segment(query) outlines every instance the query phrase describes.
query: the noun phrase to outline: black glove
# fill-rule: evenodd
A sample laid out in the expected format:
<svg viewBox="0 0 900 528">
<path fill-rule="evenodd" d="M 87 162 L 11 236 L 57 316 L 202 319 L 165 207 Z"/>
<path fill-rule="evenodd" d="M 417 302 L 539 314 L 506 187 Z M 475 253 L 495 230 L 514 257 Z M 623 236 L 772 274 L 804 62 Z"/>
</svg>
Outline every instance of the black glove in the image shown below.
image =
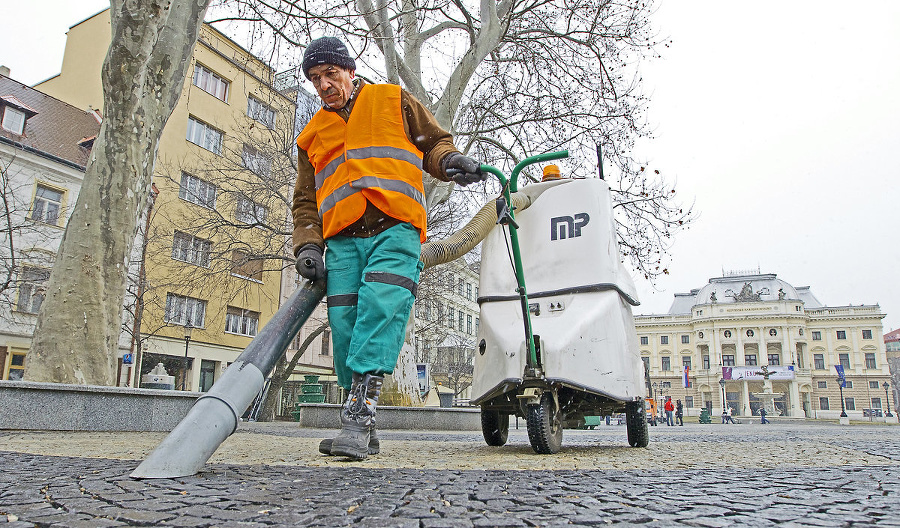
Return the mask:
<svg viewBox="0 0 900 528">
<path fill-rule="evenodd" d="M 300 248 L 297 254 L 296 264 L 295 265 L 298 273 L 303 277 L 313 282 L 321 280 L 325 278 L 326 274 L 323 256 L 323 250 L 318 246 L 314 244 L 306 244 Z"/>
<path fill-rule="evenodd" d="M 471 158 L 456 152 L 453 152 L 445 157 L 443 161 L 443 167 L 445 175 L 454 182 L 462 186 L 466 186 L 473 183 L 487 180 L 488 174 L 481 172 L 479 163 Z"/>
</svg>

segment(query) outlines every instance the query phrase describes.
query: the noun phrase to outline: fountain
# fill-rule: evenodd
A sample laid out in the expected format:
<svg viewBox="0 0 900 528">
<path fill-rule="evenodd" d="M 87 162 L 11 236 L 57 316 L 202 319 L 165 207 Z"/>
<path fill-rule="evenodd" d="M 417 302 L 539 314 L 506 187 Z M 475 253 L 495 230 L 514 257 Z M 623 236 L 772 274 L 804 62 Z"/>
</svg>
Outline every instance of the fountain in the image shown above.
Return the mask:
<svg viewBox="0 0 900 528">
<path fill-rule="evenodd" d="M 772 373 L 768 370 L 768 366 L 762 366 L 760 371 L 754 372 L 754 374 L 763 375 L 763 392 L 759 393 L 752 393 L 760 402 L 768 415 L 772 416 L 776 414 L 774 403 L 774 400 L 782 397 L 784 393 L 774 393 L 772 383 L 769 378 Z"/>
</svg>

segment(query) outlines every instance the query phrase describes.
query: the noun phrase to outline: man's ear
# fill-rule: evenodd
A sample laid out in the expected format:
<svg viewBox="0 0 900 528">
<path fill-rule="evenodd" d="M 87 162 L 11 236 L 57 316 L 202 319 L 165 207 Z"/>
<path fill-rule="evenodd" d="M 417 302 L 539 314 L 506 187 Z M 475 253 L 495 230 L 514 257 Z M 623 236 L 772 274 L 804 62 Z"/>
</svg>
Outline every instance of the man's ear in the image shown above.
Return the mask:
<svg viewBox="0 0 900 528">
<path fill-rule="evenodd" d="M 349 70 L 349 75 L 351 79 L 355 78 L 355 70 Z"/>
</svg>

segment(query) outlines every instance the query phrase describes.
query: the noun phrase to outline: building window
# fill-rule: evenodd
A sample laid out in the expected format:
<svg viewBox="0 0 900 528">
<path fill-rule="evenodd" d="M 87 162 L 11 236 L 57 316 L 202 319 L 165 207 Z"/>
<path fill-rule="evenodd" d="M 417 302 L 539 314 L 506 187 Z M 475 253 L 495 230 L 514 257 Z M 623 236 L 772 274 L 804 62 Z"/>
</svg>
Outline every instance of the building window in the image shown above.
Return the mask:
<svg viewBox="0 0 900 528">
<path fill-rule="evenodd" d="M 640 339 L 640 344 L 643 345 L 648 345 L 649 343 L 649 337 L 647 336 L 641 336 Z"/>
<path fill-rule="evenodd" d="M 846 331 L 842 330 L 837 330 L 836 333 L 836 338 L 839 340 L 845 340 L 846 338 Z"/>
<path fill-rule="evenodd" d="M 752 337 L 756 334 L 755 333 L 752 329 L 748 329 L 746 332 L 747 337 Z"/>
<path fill-rule="evenodd" d="M 215 208 L 216 194 L 216 189 L 215 185 L 200 179 L 190 174 L 182 172 L 179 193 L 179 198 L 198 205 L 211 209 Z"/>
<path fill-rule="evenodd" d="M 50 275 L 50 269 L 23 266 L 19 276 L 19 293 L 16 307 L 18 311 L 28 313 L 38 313 L 39 310 L 45 297 L 46 288 Z M 2 364 L 0 364 L 0 374 L 2 374 Z"/>
<path fill-rule="evenodd" d="M 241 157 L 243 166 L 257 175 L 265 177 L 270 174 L 271 164 L 271 160 L 258 151 L 260 150 L 244 143 Z"/>
<path fill-rule="evenodd" d="M 874 397 L 872 398 L 871 399 L 871 408 L 874 409 L 882 409 L 882 403 L 880 397 Z"/>
<path fill-rule="evenodd" d="M 839 363 L 845 370 L 849 370 L 850 369 L 849 354 L 843 353 L 845 354 L 839 354 Z"/>
<path fill-rule="evenodd" d="M 875 354 L 873 353 L 866 353 L 865 356 L 866 368 L 869 369 L 876 369 L 876 363 Z"/>
<path fill-rule="evenodd" d="M 475 330 L 477 334 L 479 327 L 480 323 L 480 319 L 479 317 L 475 317 Z"/>
<path fill-rule="evenodd" d="M 798 330 L 799 336 L 803 336 L 804 334 L 804 330 L 803 328 L 799 328 Z"/>
<path fill-rule="evenodd" d="M 665 389 L 671 388 L 671 382 L 660 382 L 660 387 L 663 388 L 667 388 Z"/>
<path fill-rule="evenodd" d="M 262 283 L 262 276 L 264 259 L 251 259 L 248 253 L 240 250 L 234 250 L 232 253 L 232 275 L 248 279 Z"/>
<path fill-rule="evenodd" d="M 775 337 L 773 336 L 777 336 L 777 330 L 773 328 L 769 330 L 769 335 Z"/>
<path fill-rule="evenodd" d="M 24 353 L 12 352 L 11 355 L 9 369 L 7 373 L 7 380 L 18 381 L 23 380 L 24 374 L 25 358 L 26 354 Z M 2 363 L 0 363 L 0 374 L 2 374 Z"/>
<path fill-rule="evenodd" d="M 224 133 L 191 116 L 188 121 L 187 132 L 187 140 L 212 152 L 218 155 L 221 155 L 222 142 Z"/>
<path fill-rule="evenodd" d="M 669 336 L 660 336 L 660 344 L 663 345 L 668 345 L 669 342 L 668 337 Z"/>
<path fill-rule="evenodd" d="M 688 335 L 681 335 L 681 343 L 684 344 L 689 344 L 690 342 L 690 336 Z"/>
<path fill-rule="evenodd" d="M 817 341 L 821 340 L 821 331 L 812 331 L 812 340 Z"/>
<path fill-rule="evenodd" d="M 745 354 L 745 365 L 750 366 L 756 366 L 757 364 L 757 355 L 755 354 Z"/>
<path fill-rule="evenodd" d="M 268 209 L 264 206 L 253 201 L 243 195 L 239 195 L 237 201 L 235 216 L 237 220 L 246 224 L 265 224 L 267 217 Z"/>
<path fill-rule="evenodd" d="M 466 330 L 467 334 L 473 334 L 473 318 L 471 314 L 467 314 L 466 319 Z"/>
<path fill-rule="evenodd" d="M 172 258 L 184 262 L 204 267 L 209 267 L 212 242 L 183 232 L 175 231 L 173 238 Z"/>
<path fill-rule="evenodd" d="M 14 134 L 19 135 L 23 135 L 26 118 L 25 113 L 8 105 L 4 107 L 2 123 L 0 125 L 4 129 Z"/>
<path fill-rule="evenodd" d="M 683 356 L 682 359 L 682 365 L 683 367 L 687 367 L 690 369 L 692 365 L 692 360 L 691 356 Z"/>
<path fill-rule="evenodd" d="M 464 295 L 464 281 L 461 277 L 458 281 L 457 288 L 457 294 L 461 297 L 465 296 Z"/>
<path fill-rule="evenodd" d="M 30 217 L 33 220 L 53 225 L 57 225 L 63 196 L 63 192 L 38 184 Z"/>
<path fill-rule="evenodd" d="M 196 86 L 217 98 L 223 101 L 227 101 L 228 89 L 228 82 L 220 76 L 214 73 L 199 63 L 195 63 L 194 73 L 192 82 Z"/>
<path fill-rule="evenodd" d="M 725 330 L 723 334 L 725 338 L 731 338 L 732 336 L 732 334 L 730 330 Z"/>
<path fill-rule="evenodd" d="M 820 397 L 819 400 L 819 404 L 820 410 L 829 410 L 829 401 L 827 397 Z"/>
<path fill-rule="evenodd" d="M 818 370 L 825 370 L 824 356 L 823 354 L 814 354 L 814 368 Z"/>
<path fill-rule="evenodd" d="M 846 397 L 845 400 L 845 406 L 846 410 L 850 411 L 855 410 L 855 405 L 854 398 L 852 397 Z"/>
<path fill-rule="evenodd" d="M 641 359 L 644 365 L 645 374 L 650 372 L 650 358 L 642 355 Z"/>
<path fill-rule="evenodd" d="M 698 337 L 701 339 L 705 338 L 704 337 L 704 333 L 705 332 L 702 331 L 698 332 Z"/>
<path fill-rule="evenodd" d="M 686 396 L 685 398 L 685 402 L 684 406 L 687 408 L 691 408 L 694 406 L 693 397 L 694 396 Z"/>
<path fill-rule="evenodd" d="M 662 357 L 661 358 L 661 369 L 664 371 L 670 371 L 671 369 L 670 357 L 666 356 Z"/>
<path fill-rule="evenodd" d="M 470 283 L 466 283 L 466 297 L 468 300 L 472 300 L 472 284 Z"/>
<path fill-rule="evenodd" d="M 844 388 L 849 388 L 847 389 L 853 388 L 853 382 L 850 380 L 845 380 Z"/>
<path fill-rule="evenodd" d="M 703 369 L 709 369 L 710 367 L 710 358 L 707 354 L 702 357 L 702 361 Z"/>
<path fill-rule="evenodd" d="M 325 356 L 330 356 L 330 330 L 326 328 L 322 334 L 321 344 L 320 355 Z"/>
<path fill-rule="evenodd" d="M 869 381 L 869 388 L 872 389 L 879 389 L 879 382 L 877 381 Z"/>
<path fill-rule="evenodd" d="M 205 313 L 206 301 L 203 300 L 171 293 L 167 293 L 165 319 L 167 323 L 186 325 L 189 321 L 193 327 L 205 327 Z"/>
<path fill-rule="evenodd" d="M 248 104 L 247 115 L 251 118 L 263 124 L 270 129 L 274 129 L 276 112 L 270 107 L 251 95 L 248 99 Z"/>
<path fill-rule="evenodd" d="M 458 325 L 457 327 L 460 332 L 464 331 L 464 312 L 460 309 L 458 312 Z"/>
<path fill-rule="evenodd" d="M 768 354 L 768 365 L 773 366 L 779 366 L 780 364 L 780 354 L 775 353 L 773 354 Z"/>
<path fill-rule="evenodd" d="M 868 330 L 864 329 L 863 331 L 862 329 L 862 338 L 866 340 L 871 340 L 872 338 L 872 330 Z"/>
<path fill-rule="evenodd" d="M 734 366 L 735 364 L 735 356 L 732 354 L 723 354 L 722 356 L 722 360 L 723 366 Z"/>
<path fill-rule="evenodd" d="M 448 314 L 447 325 L 449 328 L 453 328 L 455 324 L 456 312 L 455 308 L 451 307 L 448 307 Z"/>
<path fill-rule="evenodd" d="M 259 313 L 234 307 L 228 306 L 226 314 L 225 332 L 248 336 L 255 336 L 257 332 L 259 320 Z"/>
<path fill-rule="evenodd" d="M 827 381 L 817 381 L 817 388 L 820 389 L 827 389 Z"/>
</svg>

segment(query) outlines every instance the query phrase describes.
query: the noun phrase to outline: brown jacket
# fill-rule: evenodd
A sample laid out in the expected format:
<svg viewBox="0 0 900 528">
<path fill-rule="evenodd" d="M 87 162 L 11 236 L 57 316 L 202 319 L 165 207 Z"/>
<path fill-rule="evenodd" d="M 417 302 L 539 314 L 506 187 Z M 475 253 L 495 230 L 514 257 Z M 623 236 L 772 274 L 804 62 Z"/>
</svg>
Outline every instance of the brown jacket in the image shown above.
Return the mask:
<svg viewBox="0 0 900 528">
<path fill-rule="evenodd" d="M 424 154 L 423 169 L 439 180 L 448 181 L 441 168 L 441 162 L 449 153 L 458 152 L 452 142 L 452 136 L 441 128 L 429 110 L 411 94 L 405 90 L 401 90 L 401 104 L 403 111 L 403 124 L 407 137 Z M 298 174 L 294 190 L 292 207 L 293 223 L 293 250 L 295 255 L 302 246 L 312 243 L 324 248 L 321 220 L 316 203 L 314 169 L 304 149 L 298 149 Z M 372 236 L 399 222 L 369 204 L 362 218 L 342 231 L 340 235 L 355 236 Z M 336 112 L 346 121 L 349 117 L 357 93 L 365 81 L 359 78 L 348 105 Z M 326 107 L 325 111 L 335 111 Z"/>
</svg>

